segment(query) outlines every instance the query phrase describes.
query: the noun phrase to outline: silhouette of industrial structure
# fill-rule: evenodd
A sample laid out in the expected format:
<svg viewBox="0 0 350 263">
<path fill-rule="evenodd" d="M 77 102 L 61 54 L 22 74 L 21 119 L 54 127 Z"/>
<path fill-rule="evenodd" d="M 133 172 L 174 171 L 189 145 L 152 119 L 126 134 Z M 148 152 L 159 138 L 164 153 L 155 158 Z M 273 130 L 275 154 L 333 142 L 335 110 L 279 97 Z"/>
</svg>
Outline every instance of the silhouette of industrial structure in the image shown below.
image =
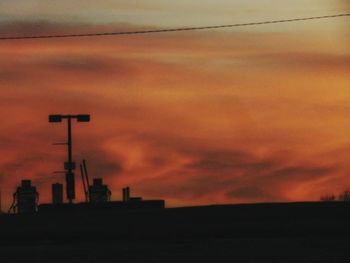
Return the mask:
<svg viewBox="0 0 350 263">
<path fill-rule="evenodd" d="M 67 145 L 68 158 L 64 165 L 64 169 L 66 185 L 66 196 L 68 203 L 64 203 L 64 188 L 63 184 L 58 182 L 53 184 L 51 189 L 52 193 L 52 204 L 38 204 L 39 200 L 39 194 L 36 188 L 30 180 L 22 180 L 21 184 L 13 195 L 13 203 L 9 209 L 9 213 L 19 214 L 41 212 L 57 212 L 83 210 L 109 210 L 113 209 L 125 211 L 131 209 L 163 209 L 165 206 L 165 200 L 144 200 L 140 197 L 130 197 L 130 187 L 122 188 L 122 201 L 111 201 L 112 193 L 108 186 L 103 183 L 103 178 L 92 178 L 92 184 L 91 186 L 86 162 L 84 159 L 80 165 L 80 170 L 83 187 L 85 202 L 74 204 L 74 199 L 76 198 L 75 179 L 74 171 L 77 166 L 73 160 L 72 141 L 72 120 L 75 119 L 79 122 L 90 122 L 90 115 L 84 114 L 78 115 L 49 115 L 49 122 L 56 123 L 67 119 L 68 137 L 67 142 L 61 143 L 55 143 L 55 145 Z"/>
<path fill-rule="evenodd" d="M 89 201 L 92 203 L 100 203 L 107 202 L 111 200 L 111 192 L 108 188 L 108 186 L 103 184 L 103 182 L 102 178 L 95 178 L 93 181 L 93 185 L 89 186 Z"/>
<path fill-rule="evenodd" d="M 39 194 L 37 191 L 36 187 L 31 185 L 31 181 L 29 180 L 22 180 L 21 184 L 13 195 L 13 202 L 9 209 L 9 212 L 18 213 L 32 213 L 37 211 L 39 198 Z"/>
<path fill-rule="evenodd" d="M 64 163 L 64 168 L 66 172 L 66 190 L 67 198 L 71 204 L 75 198 L 75 180 L 74 171 L 76 166 L 75 163 L 72 158 L 72 120 L 75 119 L 79 122 L 90 122 L 90 115 L 86 114 L 81 114 L 77 115 L 49 115 L 49 122 L 52 123 L 56 123 L 61 122 L 66 119 L 67 121 L 68 136 L 67 141 L 66 143 L 58 143 L 62 145 L 67 145 L 68 154 L 68 158 L 67 162 Z"/>
</svg>

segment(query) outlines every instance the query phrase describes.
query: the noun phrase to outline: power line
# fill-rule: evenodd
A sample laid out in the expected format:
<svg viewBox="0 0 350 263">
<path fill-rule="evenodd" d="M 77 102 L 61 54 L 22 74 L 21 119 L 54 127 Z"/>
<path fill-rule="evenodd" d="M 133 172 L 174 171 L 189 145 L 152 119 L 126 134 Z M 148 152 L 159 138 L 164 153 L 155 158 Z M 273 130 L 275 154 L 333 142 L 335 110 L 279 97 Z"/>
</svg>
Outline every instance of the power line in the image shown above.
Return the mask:
<svg viewBox="0 0 350 263">
<path fill-rule="evenodd" d="M 172 28 L 164 29 L 146 30 L 136 31 L 105 32 L 97 33 L 99 32 L 91 33 L 64 34 L 50 35 L 40 35 L 20 36 L 16 36 L 0 37 L 0 40 L 15 40 L 38 39 L 63 38 L 91 37 L 107 36 L 124 35 L 148 34 L 155 33 L 177 32 L 179 31 L 189 31 L 202 30 L 217 29 L 249 26 L 271 24 L 284 23 L 301 21 L 314 20 L 335 18 L 342 17 L 346 17 L 350 16 L 350 13 L 343 14 L 339 14 L 323 16 L 308 17 L 300 18 L 285 19 L 281 20 L 275 20 L 256 22 L 242 23 L 222 25 L 191 27 Z"/>
</svg>

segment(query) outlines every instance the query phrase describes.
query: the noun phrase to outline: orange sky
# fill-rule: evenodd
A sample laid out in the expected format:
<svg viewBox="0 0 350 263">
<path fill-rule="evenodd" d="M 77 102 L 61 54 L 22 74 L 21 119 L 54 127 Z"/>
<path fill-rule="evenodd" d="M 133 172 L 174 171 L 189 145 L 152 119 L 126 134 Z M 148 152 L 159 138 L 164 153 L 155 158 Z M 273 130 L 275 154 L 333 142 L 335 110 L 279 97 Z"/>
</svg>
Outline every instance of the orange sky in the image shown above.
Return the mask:
<svg viewBox="0 0 350 263">
<path fill-rule="evenodd" d="M 135 194 L 148 198 L 165 198 L 169 206 L 218 203 L 309 200 L 317 200 L 320 195 L 339 192 L 350 186 L 350 105 L 350 61 L 348 17 L 329 21 L 305 22 L 278 26 L 272 25 L 234 30 L 207 31 L 151 35 L 95 38 L 12 41 L 0 41 L 0 111 L 2 118 L 0 133 L 0 186 L 6 206 L 10 201 L 12 193 L 22 179 L 30 178 L 39 189 L 42 203 L 50 200 L 50 183 L 63 182 L 63 176 L 51 173 L 62 168 L 66 150 L 51 143 L 65 140 L 65 125 L 47 123 L 47 115 L 54 113 L 91 113 L 92 123 L 74 125 L 74 159 L 78 162 L 86 158 L 91 176 L 102 177 L 111 186 L 113 200 L 120 199 L 120 188 L 129 184 Z M 63 21 L 62 15 L 52 11 L 57 19 L 53 22 L 46 18 L 50 10 L 40 6 L 25 14 L 18 0 L 17 7 L 4 0 L 9 11 L 8 16 L 0 24 L 1 35 L 36 34 L 51 32 L 80 32 L 121 30 L 125 27 L 135 29 L 155 26 L 154 17 L 147 22 L 147 12 L 165 13 L 172 8 L 170 3 L 162 9 L 158 1 L 147 7 L 122 5 L 126 11 L 140 15 L 139 23 L 133 24 L 131 18 L 113 23 L 106 18 L 88 23 L 87 18 L 101 13 L 91 11 L 82 19 Z M 324 5 L 309 11 L 310 15 L 340 13 L 350 9 L 346 1 L 335 3 L 324 1 Z M 202 24 L 219 24 L 229 20 L 229 11 L 216 23 L 213 16 L 203 11 Z M 238 13 L 236 7 L 230 22 L 254 21 L 248 12 Z M 160 25 L 182 25 L 170 16 L 168 20 L 161 19 Z M 304 10 L 300 13 L 285 12 L 290 18 L 309 13 Z M 81 200 L 81 186 L 79 181 L 77 188 Z M 273 12 L 261 11 L 273 18 Z M 219 14 L 224 8 L 212 11 Z M 208 8 L 214 3 L 208 0 Z M 24 13 L 22 21 L 17 17 Z M 258 15 L 259 7 L 253 13 Z M 34 16 L 35 10 L 40 16 Z"/>
</svg>

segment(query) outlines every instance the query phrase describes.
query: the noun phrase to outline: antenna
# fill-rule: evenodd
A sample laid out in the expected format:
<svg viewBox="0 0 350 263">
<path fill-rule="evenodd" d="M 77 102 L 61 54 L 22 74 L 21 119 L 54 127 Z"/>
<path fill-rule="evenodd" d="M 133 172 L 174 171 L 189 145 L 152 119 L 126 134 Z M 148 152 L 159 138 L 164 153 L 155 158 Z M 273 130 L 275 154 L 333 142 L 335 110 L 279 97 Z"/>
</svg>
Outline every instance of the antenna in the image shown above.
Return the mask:
<svg viewBox="0 0 350 263">
<path fill-rule="evenodd" d="M 85 177 L 83 166 L 84 165 L 80 164 L 80 171 L 82 179 L 84 191 L 85 197 L 86 202 L 88 202 L 88 189 L 86 188 Z"/>
<path fill-rule="evenodd" d="M 86 179 L 87 186 L 89 189 L 90 186 L 88 174 L 87 169 L 86 162 L 87 161 L 83 160 L 83 166 Z"/>
</svg>

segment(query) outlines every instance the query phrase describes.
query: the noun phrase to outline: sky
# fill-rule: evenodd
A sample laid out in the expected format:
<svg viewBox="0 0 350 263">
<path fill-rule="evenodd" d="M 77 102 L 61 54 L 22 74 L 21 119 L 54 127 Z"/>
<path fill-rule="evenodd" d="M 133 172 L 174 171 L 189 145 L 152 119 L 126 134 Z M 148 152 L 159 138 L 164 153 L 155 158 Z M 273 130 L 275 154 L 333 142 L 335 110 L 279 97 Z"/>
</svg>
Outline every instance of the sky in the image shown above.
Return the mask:
<svg viewBox="0 0 350 263">
<path fill-rule="evenodd" d="M 51 145 L 66 140 L 66 124 L 51 124 L 46 120 L 49 114 L 91 113 L 91 123 L 73 123 L 74 159 L 77 163 L 86 158 L 91 177 L 102 177 L 112 190 L 112 200 L 121 200 L 121 187 L 130 186 L 133 195 L 151 199 L 161 198 L 166 200 L 168 206 L 181 206 L 226 203 L 275 202 L 317 200 L 324 194 L 337 194 L 350 187 L 350 79 L 349 18 L 333 19 L 205 31 L 125 36 L 64 39 L 0 41 L 0 112 L 2 119 L 0 130 L 0 186 L 4 207 L 9 205 L 14 191 L 22 179 L 31 179 L 40 192 L 40 203 L 50 202 L 51 183 L 64 182 L 64 175 L 52 172 L 62 170 L 66 154 L 65 147 Z M 166 0 L 124 1 L 67 1 L 1 0 L 0 5 L 0 36 L 9 36 L 153 29 L 187 26 L 217 25 L 346 13 L 350 13 L 350 2 L 346 0 L 258 0 L 172 1 Z M 77 183 L 78 201 L 82 201 L 82 187 L 77 170 Z"/>
</svg>

